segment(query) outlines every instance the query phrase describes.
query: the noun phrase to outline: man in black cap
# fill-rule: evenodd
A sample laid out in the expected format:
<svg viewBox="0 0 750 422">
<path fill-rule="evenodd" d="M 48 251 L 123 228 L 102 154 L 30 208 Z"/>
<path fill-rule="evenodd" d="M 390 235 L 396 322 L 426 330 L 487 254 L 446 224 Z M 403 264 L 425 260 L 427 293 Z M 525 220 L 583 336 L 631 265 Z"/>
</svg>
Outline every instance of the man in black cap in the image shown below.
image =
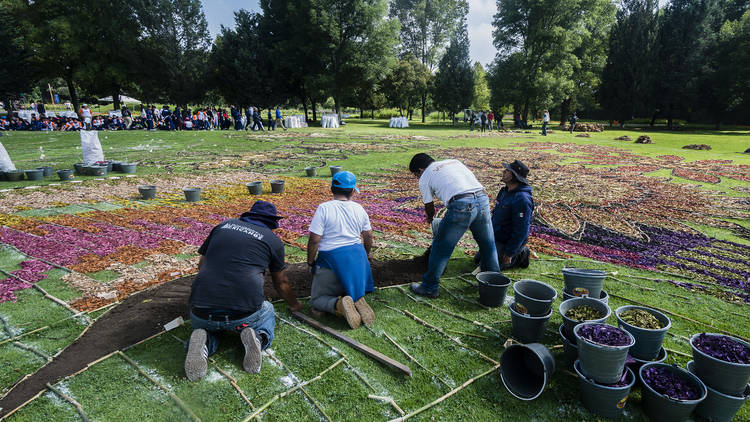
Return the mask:
<svg viewBox="0 0 750 422">
<path fill-rule="evenodd" d="M 534 207 L 532 195 L 532 189 L 527 180 L 529 169 L 521 160 L 515 160 L 512 164 L 503 163 L 504 169 L 501 180 L 505 185 L 498 193 L 495 206 L 492 212 L 492 223 L 498 258 L 502 270 L 515 267 L 528 268 L 530 251 L 526 246 Z"/>
<path fill-rule="evenodd" d="M 261 352 L 272 344 L 275 322 L 273 305 L 265 300 L 263 289 L 265 268 L 269 269 L 275 288 L 289 305 L 291 310 L 299 310 L 302 306 L 294 295 L 284 270 L 284 244 L 271 230 L 278 228 L 278 222 L 282 217 L 278 216 L 274 204 L 260 200 L 255 202 L 250 211 L 242 214 L 239 219 L 232 219 L 222 222 L 213 229 L 198 251 L 201 256 L 198 266 L 199 272 L 194 279 L 190 297 L 190 321 L 194 330 L 188 343 L 185 370 L 188 380 L 195 381 L 205 376 L 207 369 L 207 358 L 218 350 L 220 331 L 238 332 L 245 349 L 243 368 L 250 373 L 259 373 L 261 365 Z"/>
</svg>

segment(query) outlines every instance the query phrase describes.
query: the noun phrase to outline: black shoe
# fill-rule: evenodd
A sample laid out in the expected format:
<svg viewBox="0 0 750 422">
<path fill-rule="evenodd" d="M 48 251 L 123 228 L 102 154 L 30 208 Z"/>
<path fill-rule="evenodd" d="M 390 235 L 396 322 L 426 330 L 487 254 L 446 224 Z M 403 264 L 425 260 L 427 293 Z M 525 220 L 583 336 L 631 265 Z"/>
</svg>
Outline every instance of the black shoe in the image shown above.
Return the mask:
<svg viewBox="0 0 750 422">
<path fill-rule="evenodd" d="M 530 250 L 528 247 L 524 247 L 520 255 L 518 265 L 522 268 L 528 268 L 529 264 Z"/>
</svg>

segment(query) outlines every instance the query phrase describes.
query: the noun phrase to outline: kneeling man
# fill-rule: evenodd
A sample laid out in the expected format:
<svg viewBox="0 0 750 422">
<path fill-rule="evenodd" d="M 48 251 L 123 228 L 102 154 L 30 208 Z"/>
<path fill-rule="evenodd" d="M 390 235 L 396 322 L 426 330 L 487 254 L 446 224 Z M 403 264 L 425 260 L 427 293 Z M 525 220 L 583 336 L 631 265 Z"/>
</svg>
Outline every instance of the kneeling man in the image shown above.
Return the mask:
<svg viewBox="0 0 750 422">
<path fill-rule="evenodd" d="M 505 169 L 502 175 L 502 181 L 505 185 L 498 193 L 495 207 L 492 213 L 492 223 L 498 257 L 502 269 L 504 270 L 516 267 L 528 268 L 530 251 L 526 244 L 528 239 L 534 206 L 532 195 L 532 189 L 527 180 L 529 169 L 521 160 L 515 160 L 512 164 L 502 163 Z"/>
<path fill-rule="evenodd" d="M 275 321 L 273 304 L 265 300 L 263 291 L 265 268 L 269 269 L 275 288 L 293 310 L 300 310 L 302 306 L 294 295 L 285 273 L 284 244 L 272 230 L 278 228 L 278 222 L 282 217 L 278 216 L 274 204 L 259 200 L 254 203 L 250 211 L 242 214 L 239 219 L 232 219 L 222 222 L 213 229 L 198 251 L 201 256 L 198 266 L 199 272 L 193 282 L 190 298 L 190 321 L 194 330 L 187 345 L 187 354 L 184 367 L 188 379 L 194 381 L 204 377 L 207 371 L 207 358 L 217 351 L 219 344 L 219 334 L 223 331 L 239 332 L 245 351 L 243 369 L 250 373 L 259 373 L 261 368 L 261 351 L 269 347 L 273 341 Z"/>
</svg>

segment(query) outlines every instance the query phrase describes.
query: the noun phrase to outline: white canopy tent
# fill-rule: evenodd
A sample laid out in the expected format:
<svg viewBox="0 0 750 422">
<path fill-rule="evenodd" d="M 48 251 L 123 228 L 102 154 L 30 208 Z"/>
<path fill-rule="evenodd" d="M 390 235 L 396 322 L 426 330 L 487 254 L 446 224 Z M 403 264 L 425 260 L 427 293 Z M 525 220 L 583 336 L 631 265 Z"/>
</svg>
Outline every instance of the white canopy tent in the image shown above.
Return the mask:
<svg viewBox="0 0 750 422">
<path fill-rule="evenodd" d="M 119 98 L 120 98 L 120 102 L 125 103 L 130 103 L 141 104 L 141 101 L 131 97 L 123 95 L 120 95 Z M 113 102 L 113 96 L 107 96 L 109 97 L 98 98 L 97 101 L 102 102 L 109 103 Z"/>
</svg>

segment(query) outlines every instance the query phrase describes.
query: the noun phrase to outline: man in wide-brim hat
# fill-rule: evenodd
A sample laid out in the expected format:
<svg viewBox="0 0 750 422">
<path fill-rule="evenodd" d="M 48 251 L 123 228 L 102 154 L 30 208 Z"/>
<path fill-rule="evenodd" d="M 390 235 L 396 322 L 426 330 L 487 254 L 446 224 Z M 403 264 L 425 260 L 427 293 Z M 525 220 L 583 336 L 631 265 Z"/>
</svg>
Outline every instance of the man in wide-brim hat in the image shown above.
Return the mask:
<svg viewBox="0 0 750 422">
<path fill-rule="evenodd" d="M 188 380 L 195 381 L 205 376 L 207 369 L 207 358 L 218 350 L 219 334 L 223 331 L 231 331 L 239 333 L 245 352 L 243 367 L 248 373 L 259 373 L 261 365 L 261 352 L 270 346 L 274 337 L 275 318 L 273 305 L 265 299 L 263 290 L 265 269 L 269 269 L 275 288 L 293 310 L 299 310 L 302 306 L 296 298 L 285 274 L 284 245 L 280 239 L 272 230 L 278 228 L 278 221 L 283 218 L 277 215 L 276 207 L 272 203 L 259 200 L 254 203 L 250 211 L 243 213 L 240 218 L 227 220 L 214 227 L 197 252 L 201 255 L 198 267 L 199 271 L 193 282 L 190 298 L 190 321 L 194 330 L 188 343 L 185 370 Z"/>
<path fill-rule="evenodd" d="M 534 206 L 532 195 L 532 189 L 527 179 L 530 170 L 521 160 L 516 160 L 511 163 L 502 163 L 504 169 L 501 180 L 505 185 L 498 193 L 495 206 L 492 212 L 492 223 L 498 258 L 502 270 L 517 267 L 528 268 L 530 251 L 526 244 L 528 239 Z"/>
</svg>

